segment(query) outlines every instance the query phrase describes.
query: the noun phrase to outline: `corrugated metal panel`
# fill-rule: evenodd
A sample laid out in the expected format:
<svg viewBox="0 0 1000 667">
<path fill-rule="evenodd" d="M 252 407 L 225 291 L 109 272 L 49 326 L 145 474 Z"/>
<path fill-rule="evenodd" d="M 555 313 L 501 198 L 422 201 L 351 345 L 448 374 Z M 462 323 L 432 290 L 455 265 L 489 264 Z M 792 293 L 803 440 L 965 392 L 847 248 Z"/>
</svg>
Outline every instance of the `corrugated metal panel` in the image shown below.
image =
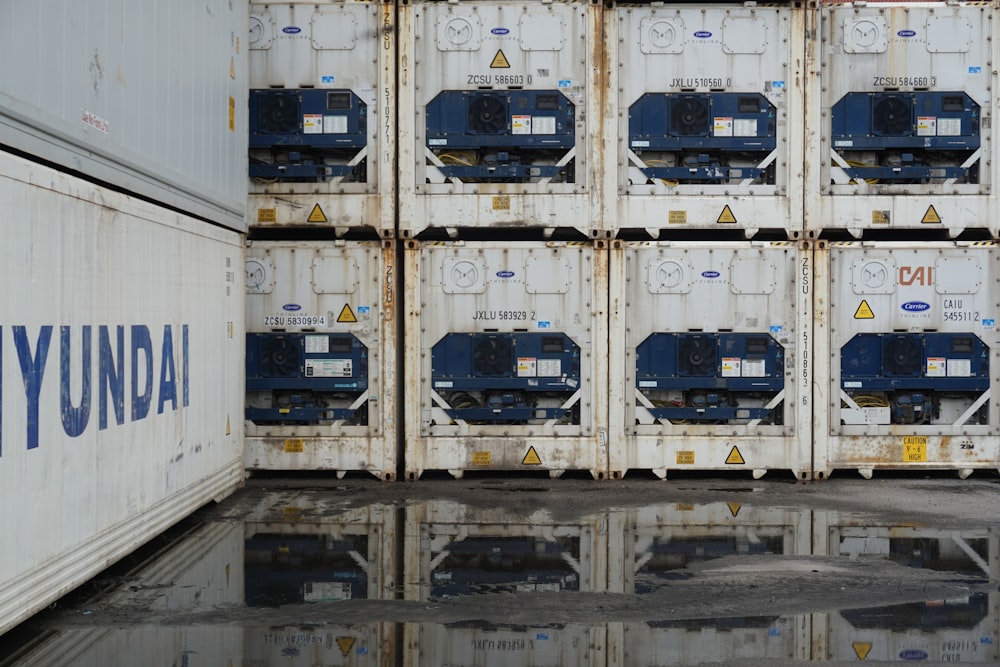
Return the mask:
<svg viewBox="0 0 1000 667">
<path fill-rule="evenodd" d="M 602 199 L 607 228 L 644 228 L 655 238 L 659 231 L 743 229 L 749 238 L 760 229 L 777 229 L 796 239 L 802 231 L 803 80 L 805 11 L 788 5 L 772 7 L 727 3 L 672 5 L 625 4 L 605 13 L 605 31 L 612 36 L 609 91 L 615 91 L 614 112 L 605 114 L 603 133 L 605 155 L 610 156 Z"/>
<path fill-rule="evenodd" d="M 991 127 L 997 78 L 995 70 L 997 9 L 991 3 L 883 4 L 869 3 L 865 6 L 841 5 L 819 7 L 809 13 L 817 39 L 809 43 L 810 89 L 807 127 L 806 201 L 819 201 L 821 205 L 805 208 L 806 226 L 815 235 L 822 229 L 846 229 L 858 238 L 868 230 L 936 230 L 953 237 L 968 228 L 986 228 L 997 234 L 994 193 L 998 184 Z"/>
<path fill-rule="evenodd" d="M 424 243 L 407 240 L 404 251 L 405 332 L 404 394 L 411 400 L 406 416 L 406 477 L 415 478 L 428 469 L 448 470 L 458 477 L 466 470 L 547 470 L 555 477 L 567 469 L 588 470 L 597 478 L 606 475 L 607 359 L 603 349 L 607 336 L 607 249 L 605 241 L 583 243 L 545 242 L 454 242 Z"/>
<path fill-rule="evenodd" d="M 770 469 L 792 471 L 800 480 L 811 477 L 811 409 L 812 249 L 804 242 L 611 242 L 610 344 L 611 374 L 609 405 L 623 408 L 611 410 L 610 467 L 614 472 L 649 468 L 662 478 L 671 470 L 698 469 L 732 470 L 750 469 L 757 478 Z"/>
<path fill-rule="evenodd" d="M 600 178 L 599 101 L 603 98 L 601 72 L 604 55 L 599 2 L 529 3 L 513 0 L 450 3 L 420 1 L 401 4 L 398 9 L 400 40 L 399 75 L 400 141 L 399 145 L 400 237 L 411 238 L 430 227 L 574 228 L 590 237 L 601 237 L 596 198 Z"/>
<path fill-rule="evenodd" d="M 390 3 L 324 0 L 320 2 L 251 4 L 249 48 L 250 114 L 250 204 L 248 216 L 250 226 L 332 226 L 343 232 L 346 228 L 369 227 L 388 237 L 394 236 L 394 209 L 396 121 L 396 44 L 394 6 Z M 292 111 L 268 107 L 270 101 L 291 94 L 300 100 Z M 289 128 L 275 128 L 288 120 Z M 322 126 L 312 119 L 323 116 Z"/>
<path fill-rule="evenodd" d="M 0 71 L 0 142 L 233 229 L 244 229 L 247 130 L 246 95 L 247 4 L 225 0 L 168 2 L 123 0 L 61 1 L 18 0 L 6 3 L 4 23 L 0 30 L 0 60 L 19 65 Z"/>
<path fill-rule="evenodd" d="M 816 254 L 816 358 L 824 361 L 816 367 L 815 471 L 823 476 L 838 468 L 855 468 L 868 477 L 874 468 L 933 468 L 958 470 L 964 478 L 975 469 L 996 469 L 1000 460 L 1000 410 L 991 396 L 1000 359 L 1000 336 L 997 324 L 999 260 L 995 243 L 956 242 L 822 244 Z"/>
<path fill-rule="evenodd" d="M 242 393 L 231 381 L 242 374 L 244 297 L 238 280 L 244 252 L 238 235 L 5 154 L 0 159 L 0 194 L 12 219 L 22 221 L 6 230 L 0 276 L 6 294 L 0 305 L 0 420 L 0 481 L 9 505 L 22 508 L 8 520 L 9 538 L 23 548 L 5 550 L 0 587 L 0 627 L 6 628 L 41 608 L 206 502 L 225 496 L 242 483 Z"/>
<path fill-rule="evenodd" d="M 248 361 L 248 387 L 246 428 L 246 464 L 249 469 L 294 470 L 336 470 L 341 477 L 349 470 L 365 470 L 382 479 L 393 480 L 396 472 L 396 354 L 398 319 L 395 292 L 395 242 L 379 241 L 297 242 L 251 242 L 246 250 Z M 297 350 L 304 340 L 304 354 L 284 370 L 276 357 L 267 358 L 269 347 L 286 342 Z M 337 414 L 314 414 L 318 408 L 338 409 Z M 249 342 L 260 347 L 252 355 Z M 314 341 L 323 341 L 322 347 L 309 346 Z M 338 387 L 327 386 L 335 379 Z M 340 342 L 345 349 L 334 349 Z"/>
</svg>

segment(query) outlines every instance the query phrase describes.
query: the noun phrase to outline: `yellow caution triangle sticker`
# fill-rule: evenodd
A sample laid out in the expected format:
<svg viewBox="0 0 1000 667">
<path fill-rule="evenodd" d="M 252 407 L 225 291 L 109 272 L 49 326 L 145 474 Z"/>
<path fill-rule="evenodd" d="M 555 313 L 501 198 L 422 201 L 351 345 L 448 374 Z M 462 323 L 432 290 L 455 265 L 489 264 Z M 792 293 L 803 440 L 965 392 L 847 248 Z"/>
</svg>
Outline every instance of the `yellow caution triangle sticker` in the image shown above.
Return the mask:
<svg viewBox="0 0 1000 667">
<path fill-rule="evenodd" d="M 489 68 L 510 68 L 510 64 L 506 57 L 503 53 L 502 50 L 498 50 L 491 63 Z"/>
<path fill-rule="evenodd" d="M 356 323 L 357 319 L 354 313 L 349 304 L 345 304 L 338 317 L 337 320 L 338 323 Z"/>
<path fill-rule="evenodd" d="M 866 299 L 862 300 L 857 309 L 854 315 L 854 319 L 874 319 L 874 314 Z"/>
<path fill-rule="evenodd" d="M 522 460 L 522 465 L 540 465 L 541 461 L 534 447 L 530 445 L 527 452 Z"/>
<path fill-rule="evenodd" d="M 344 657 L 348 656 L 355 642 L 356 638 L 352 637 L 337 637 L 336 642 L 341 652 Z"/>
<path fill-rule="evenodd" d="M 943 223 L 941 219 L 933 205 L 930 205 L 922 218 L 921 223 L 926 224 L 938 224 Z"/>
<path fill-rule="evenodd" d="M 324 223 L 329 222 L 325 214 L 318 203 L 314 205 L 314 206 L 310 214 L 307 219 L 307 222 L 312 223 Z"/>
<path fill-rule="evenodd" d="M 727 505 L 730 511 L 733 518 L 736 518 L 741 508 L 741 504 L 734 502 L 728 502 Z"/>
<path fill-rule="evenodd" d="M 717 220 L 717 223 L 723 223 L 732 224 L 737 222 L 737 221 L 729 206 L 725 205 L 723 210 Z"/>
<path fill-rule="evenodd" d="M 745 461 L 743 457 L 736 446 L 734 445 L 725 462 L 727 464 L 745 464 Z"/>
<path fill-rule="evenodd" d="M 866 659 L 872 647 L 872 642 L 853 642 L 852 646 L 858 659 L 862 660 Z"/>
<path fill-rule="evenodd" d="M 230 417 L 231 416 L 227 415 L 226 436 L 231 435 L 231 426 Z"/>
</svg>

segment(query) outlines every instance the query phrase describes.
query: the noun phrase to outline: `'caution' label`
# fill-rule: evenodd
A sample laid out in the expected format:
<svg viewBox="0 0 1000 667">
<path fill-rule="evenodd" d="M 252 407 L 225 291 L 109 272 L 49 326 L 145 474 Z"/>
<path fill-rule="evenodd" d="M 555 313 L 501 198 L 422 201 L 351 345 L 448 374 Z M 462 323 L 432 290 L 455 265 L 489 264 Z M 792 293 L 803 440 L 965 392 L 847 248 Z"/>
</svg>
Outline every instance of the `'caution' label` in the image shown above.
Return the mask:
<svg viewBox="0 0 1000 667">
<path fill-rule="evenodd" d="M 857 309 L 854 315 L 854 319 L 874 319 L 874 313 L 866 300 L 862 300 Z"/>
<path fill-rule="evenodd" d="M 530 445 L 527 452 L 522 460 L 522 465 L 540 465 L 541 461 L 534 447 Z"/>
<path fill-rule="evenodd" d="M 502 50 L 498 50 L 491 63 L 489 68 L 510 68 L 510 64 Z"/>
<path fill-rule="evenodd" d="M 349 304 L 345 304 L 336 321 L 339 323 L 356 323 L 357 319 L 354 313 Z"/>
<path fill-rule="evenodd" d="M 324 223 L 329 222 L 325 214 L 318 203 L 314 205 L 314 206 L 310 214 L 307 219 L 307 222 L 312 223 Z"/>
<path fill-rule="evenodd" d="M 736 446 L 733 446 L 725 462 L 727 464 L 745 464 L 745 460 Z"/>
<path fill-rule="evenodd" d="M 938 224 L 943 223 L 941 219 L 933 205 L 930 205 L 921 220 L 921 223 L 926 224 Z"/>
<path fill-rule="evenodd" d="M 737 222 L 736 218 L 728 205 L 725 205 L 720 215 L 717 220 L 717 223 L 728 224 L 733 224 Z"/>
<path fill-rule="evenodd" d="M 348 656 L 355 642 L 355 637 L 337 637 L 336 642 L 341 652 L 344 657 Z"/>
<path fill-rule="evenodd" d="M 856 655 L 859 660 L 865 660 L 871 650 L 872 646 L 872 642 L 853 642 L 852 645 Z"/>
<path fill-rule="evenodd" d="M 276 209 L 272 208 L 262 208 L 258 209 L 258 213 L 257 218 L 258 222 L 276 222 Z"/>
</svg>

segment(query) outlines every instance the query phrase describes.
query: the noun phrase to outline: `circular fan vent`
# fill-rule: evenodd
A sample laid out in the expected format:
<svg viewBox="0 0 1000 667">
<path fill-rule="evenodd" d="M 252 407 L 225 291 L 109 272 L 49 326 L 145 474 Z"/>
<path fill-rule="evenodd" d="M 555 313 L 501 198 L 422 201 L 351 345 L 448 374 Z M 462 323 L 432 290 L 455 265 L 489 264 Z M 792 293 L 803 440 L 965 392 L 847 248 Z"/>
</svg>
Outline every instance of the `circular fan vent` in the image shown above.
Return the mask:
<svg viewBox="0 0 1000 667">
<path fill-rule="evenodd" d="M 265 340 L 261 347 L 261 374 L 266 377 L 295 377 L 299 375 L 300 358 L 298 346 L 290 339 L 283 337 L 276 337 Z"/>
<path fill-rule="evenodd" d="M 496 134 L 505 129 L 507 122 L 506 104 L 498 96 L 484 95 L 472 99 L 469 104 L 468 111 L 468 125 L 471 131 L 482 134 Z"/>
<path fill-rule="evenodd" d="M 473 353 L 473 364 L 477 373 L 486 376 L 496 376 L 509 375 L 513 366 L 513 353 L 511 343 L 505 339 L 490 337 L 482 340 L 476 344 Z"/>
<path fill-rule="evenodd" d="M 885 345 L 883 359 L 885 373 L 894 376 L 916 376 L 920 374 L 922 366 L 922 351 L 920 342 L 916 337 L 909 336 L 905 337 L 896 337 L 889 340 Z"/>
<path fill-rule="evenodd" d="M 711 376 L 716 374 L 717 366 L 717 346 L 715 340 L 711 338 L 691 336 L 681 340 L 678 351 L 678 368 L 681 374 L 693 376 Z"/>
<path fill-rule="evenodd" d="M 266 134 L 284 134 L 297 133 L 299 128 L 299 104 L 297 96 L 293 93 L 283 92 L 273 92 L 260 96 L 259 101 L 259 131 Z"/>
<path fill-rule="evenodd" d="M 670 112 L 670 129 L 672 134 L 676 136 L 708 136 L 710 127 L 710 111 L 707 99 L 699 97 L 687 97 L 674 102 Z"/>
<path fill-rule="evenodd" d="M 886 136 L 904 136 L 912 133 L 912 112 L 910 103 L 906 98 L 895 96 L 886 96 L 877 100 L 873 106 L 873 112 L 872 127 L 875 134 Z"/>
</svg>

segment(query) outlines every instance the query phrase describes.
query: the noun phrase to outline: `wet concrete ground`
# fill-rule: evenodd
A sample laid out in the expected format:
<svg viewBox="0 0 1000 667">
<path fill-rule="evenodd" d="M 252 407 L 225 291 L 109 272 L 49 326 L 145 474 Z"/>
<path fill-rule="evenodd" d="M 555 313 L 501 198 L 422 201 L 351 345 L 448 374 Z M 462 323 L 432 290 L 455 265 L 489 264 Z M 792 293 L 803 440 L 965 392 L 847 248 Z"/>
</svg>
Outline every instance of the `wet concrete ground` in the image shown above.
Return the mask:
<svg viewBox="0 0 1000 667">
<path fill-rule="evenodd" d="M 822 482 L 739 478 L 627 479 L 623 481 L 488 477 L 383 484 L 367 478 L 251 478 L 243 491 L 194 517 L 0 640 L 0 665 L 195 665 L 254 666 L 643 665 L 953 662 L 1000 663 L 1000 522 L 997 518 L 1000 476 L 979 472 L 971 478 L 878 476 L 869 481 L 845 475 Z"/>
</svg>

